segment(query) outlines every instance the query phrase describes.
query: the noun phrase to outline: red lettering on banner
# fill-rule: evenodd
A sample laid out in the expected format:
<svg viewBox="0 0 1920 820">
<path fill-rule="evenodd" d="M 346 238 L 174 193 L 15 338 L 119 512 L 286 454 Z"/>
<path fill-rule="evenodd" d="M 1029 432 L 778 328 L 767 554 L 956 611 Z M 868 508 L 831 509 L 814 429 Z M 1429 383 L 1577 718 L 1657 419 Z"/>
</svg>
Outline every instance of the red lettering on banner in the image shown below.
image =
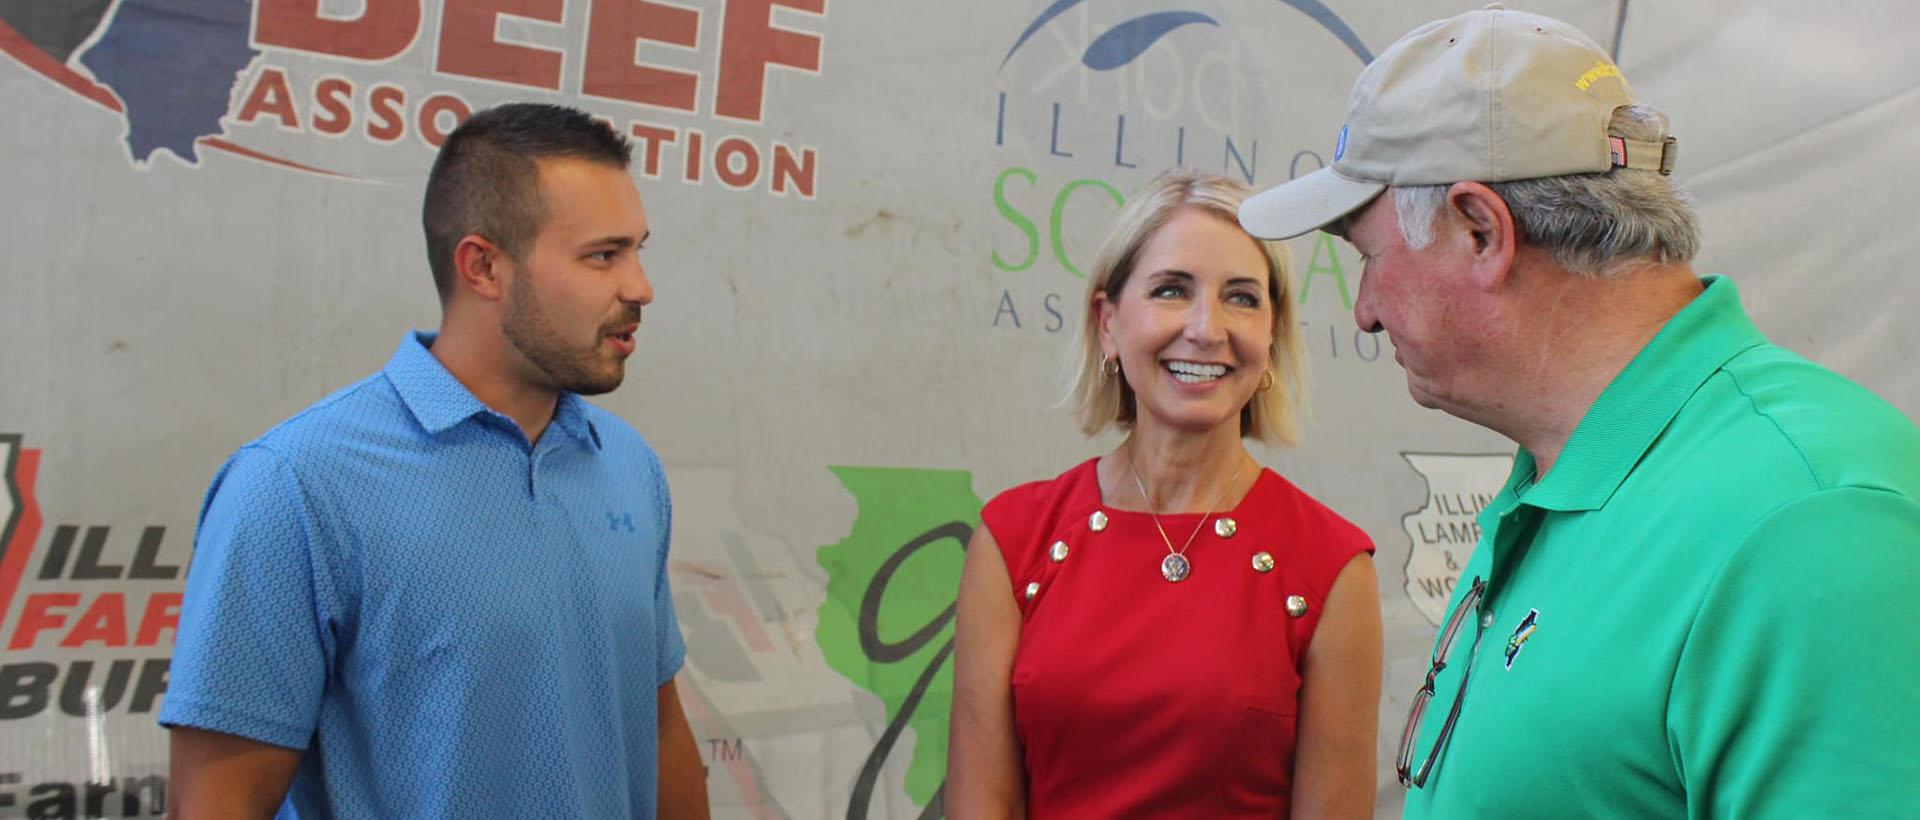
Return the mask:
<svg viewBox="0 0 1920 820">
<path fill-rule="evenodd" d="M 686 133 L 687 138 L 686 156 L 684 168 L 685 178 L 688 182 L 699 182 L 701 178 L 701 171 L 700 154 L 703 142 L 703 133 L 697 130 L 688 129 Z"/>
<path fill-rule="evenodd" d="M 54 607 L 71 608 L 78 605 L 80 596 L 76 593 L 40 593 L 27 596 L 22 606 L 21 614 L 13 638 L 7 647 L 11 650 L 32 649 L 40 632 L 63 627 L 66 623 L 66 614 L 50 612 Z"/>
<path fill-rule="evenodd" d="M 101 594 L 78 620 L 74 627 L 58 645 L 64 648 L 76 648 L 92 642 L 97 642 L 110 647 L 124 647 L 127 643 L 126 605 L 123 593 L 113 592 Z"/>
<path fill-rule="evenodd" d="M 446 4 L 443 11 L 437 65 L 439 72 L 550 90 L 559 90 L 564 52 L 530 45 L 501 42 L 495 37 L 500 16 L 511 16 L 558 24 L 563 20 L 566 0 L 465 0 Z"/>
<path fill-rule="evenodd" d="M 661 148 L 676 141 L 678 137 L 678 130 L 658 127 L 636 122 L 631 125 L 631 135 L 641 142 L 642 150 L 642 174 L 648 178 L 658 178 L 660 169 Z"/>
<path fill-rule="evenodd" d="M 370 94 L 369 103 L 371 114 L 367 128 L 367 136 L 376 141 L 389 143 L 399 140 L 405 133 L 404 109 L 406 101 L 406 92 L 399 87 L 383 84 L 374 86 Z"/>
<path fill-rule="evenodd" d="M 826 0 L 727 0 L 722 30 L 715 113 L 719 116 L 758 123 L 763 117 L 766 75 L 769 65 L 779 65 L 814 72 L 819 72 L 822 43 L 820 36 L 773 27 L 770 10 L 777 6 L 824 15 Z"/>
<path fill-rule="evenodd" d="M 251 124 L 263 114 L 279 119 L 282 128 L 299 130 L 299 118 L 295 109 L 285 73 L 276 67 L 266 67 L 261 70 L 247 98 L 235 118 L 236 123 Z"/>
<path fill-rule="evenodd" d="M 471 115 L 471 109 L 463 100 L 449 94 L 437 94 L 424 101 L 419 110 L 416 124 L 421 137 L 428 145 L 437 149 L 445 142 L 447 134 Z M 440 115 L 450 112 L 454 115 L 454 125 L 443 130 L 439 124 Z"/>
<path fill-rule="evenodd" d="M 740 137 L 730 137 L 723 140 L 715 147 L 714 162 L 716 176 L 723 184 L 735 189 L 743 189 L 752 185 L 759 177 L 760 159 L 757 148 L 747 139 Z M 736 171 L 733 161 L 735 157 L 745 158 L 744 166 Z"/>
<path fill-rule="evenodd" d="M 420 0 L 364 0 L 364 9 L 358 19 L 342 20 L 324 16 L 321 12 L 321 0 L 258 0 L 255 11 L 254 39 L 257 44 L 339 57 L 369 61 L 387 60 L 404 53 L 414 41 L 421 25 L 422 12 Z"/>
<path fill-rule="evenodd" d="M 140 625 L 135 640 L 135 646 L 158 646 L 162 631 L 176 631 L 183 597 L 182 593 L 157 593 L 150 596 L 140 621 Z"/>
<path fill-rule="evenodd" d="M 596 0 L 591 7 L 581 92 L 585 94 L 690 112 L 694 112 L 699 76 L 688 72 L 638 64 L 635 46 L 640 39 L 692 49 L 697 46 L 700 13 L 694 9 L 670 6 L 645 0 Z"/>
<path fill-rule="evenodd" d="M 351 81 L 338 77 L 324 77 L 315 84 L 314 101 L 321 112 L 316 114 L 311 123 L 314 131 L 327 135 L 342 135 L 352 128 L 353 115 L 350 107 L 354 90 Z"/>
<path fill-rule="evenodd" d="M 790 182 L 795 191 L 805 199 L 813 199 L 815 190 L 816 168 L 816 151 L 810 148 L 800 150 L 800 157 L 796 159 L 791 148 L 775 142 L 773 150 L 771 191 L 780 195 L 786 192 Z"/>
</svg>

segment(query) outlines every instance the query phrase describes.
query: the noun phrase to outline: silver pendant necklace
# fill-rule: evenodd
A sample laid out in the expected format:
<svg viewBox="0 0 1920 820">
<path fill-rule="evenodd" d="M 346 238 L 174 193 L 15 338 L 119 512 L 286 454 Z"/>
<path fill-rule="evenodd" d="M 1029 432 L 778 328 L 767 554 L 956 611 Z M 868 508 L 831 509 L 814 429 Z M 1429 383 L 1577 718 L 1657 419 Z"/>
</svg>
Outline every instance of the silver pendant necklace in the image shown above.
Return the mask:
<svg viewBox="0 0 1920 820">
<path fill-rule="evenodd" d="M 1168 582 L 1177 583 L 1187 578 L 1191 571 L 1191 564 L 1185 553 L 1227 493 L 1237 483 L 1240 470 L 1236 470 L 1231 480 L 1216 495 L 1215 499 L 1182 546 L 1176 550 L 1159 517 L 1150 496 L 1147 492 L 1134 464 L 1130 447 L 1128 463 L 1129 469 L 1149 509 L 1150 515 L 1168 550 L 1168 554 L 1161 560 L 1160 567 L 1161 573 Z"/>
</svg>

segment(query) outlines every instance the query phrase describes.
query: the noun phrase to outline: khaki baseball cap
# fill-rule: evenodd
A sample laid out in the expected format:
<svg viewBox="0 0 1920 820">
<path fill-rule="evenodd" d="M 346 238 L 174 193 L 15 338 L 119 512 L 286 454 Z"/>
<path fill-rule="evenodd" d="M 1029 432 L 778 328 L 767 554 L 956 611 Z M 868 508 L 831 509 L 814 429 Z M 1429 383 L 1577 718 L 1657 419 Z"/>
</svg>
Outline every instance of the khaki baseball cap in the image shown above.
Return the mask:
<svg viewBox="0 0 1920 820">
<path fill-rule="evenodd" d="M 1447 184 L 1462 181 L 1496 182 L 1631 168 L 1670 173 L 1678 148 L 1672 136 L 1659 143 L 1620 138 L 1606 132 L 1615 109 L 1635 103 L 1626 80 L 1605 51 L 1572 26 L 1552 18 L 1510 10 L 1497 4 L 1420 26 L 1390 46 L 1362 71 L 1351 92 L 1346 121 L 1339 133 L 1332 165 L 1249 198 L 1238 211 L 1241 224 L 1252 235 L 1272 239 L 1288 238 L 1322 228 L 1367 204 L 1387 187 Z"/>
</svg>

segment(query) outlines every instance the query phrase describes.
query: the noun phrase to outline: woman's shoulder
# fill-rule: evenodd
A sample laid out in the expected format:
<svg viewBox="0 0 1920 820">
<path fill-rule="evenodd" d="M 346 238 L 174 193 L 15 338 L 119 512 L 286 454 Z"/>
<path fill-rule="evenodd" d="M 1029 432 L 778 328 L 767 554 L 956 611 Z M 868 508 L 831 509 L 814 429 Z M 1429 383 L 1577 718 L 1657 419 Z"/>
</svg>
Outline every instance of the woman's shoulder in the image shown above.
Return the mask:
<svg viewBox="0 0 1920 820">
<path fill-rule="evenodd" d="M 1079 463 L 1053 477 L 1026 482 L 1010 487 L 996 495 L 987 504 L 1024 505 L 1059 497 L 1072 496 L 1086 480 L 1098 480 L 1094 476 L 1099 458 L 1095 457 Z"/>
<path fill-rule="evenodd" d="M 1329 551 L 1350 554 L 1356 549 L 1373 550 L 1371 538 L 1358 526 L 1275 471 L 1265 469 L 1259 489 L 1265 496 L 1259 506 L 1262 513 L 1282 518 L 1288 527 L 1310 537 L 1311 542 L 1326 547 Z"/>
<path fill-rule="evenodd" d="M 1080 463 L 1052 478 L 1026 482 L 1007 489 L 993 497 L 982 510 L 982 519 L 997 540 L 1006 545 L 1009 540 L 1020 540 L 1021 533 L 1035 529 L 1044 529 L 1047 522 L 1056 518 L 1067 509 L 1090 499 L 1098 503 L 1097 457 Z"/>
<path fill-rule="evenodd" d="M 1263 496 L 1258 515 L 1269 516 L 1267 523 L 1278 533 L 1284 533 L 1289 564 L 1308 586 L 1308 597 L 1318 606 L 1324 603 L 1337 579 L 1354 559 L 1374 552 L 1373 540 L 1359 527 L 1279 474 L 1269 470 L 1263 478 Z"/>
</svg>

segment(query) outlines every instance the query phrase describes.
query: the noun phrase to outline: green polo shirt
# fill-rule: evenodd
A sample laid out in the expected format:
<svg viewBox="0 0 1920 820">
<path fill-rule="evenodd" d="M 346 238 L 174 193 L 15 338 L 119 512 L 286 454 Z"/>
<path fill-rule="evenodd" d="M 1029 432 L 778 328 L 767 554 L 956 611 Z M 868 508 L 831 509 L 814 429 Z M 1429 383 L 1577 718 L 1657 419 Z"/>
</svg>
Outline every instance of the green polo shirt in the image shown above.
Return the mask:
<svg viewBox="0 0 1920 820">
<path fill-rule="evenodd" d="M 1920 432 L 1897 409 L 1833 372 L 1767 342 L 1745 316 L 1732 281 L 1708 276 L 1704 293 L 1675 316 L 1594 401 L 1545 479 L 1533 484 L 1534 459 L 1522 449 L 1506 486 L 1480 517 L 1483 537 L 1464 570 L 1448 615 L 1478 576 L 1488 589 L 1440 680 L 1415 747 L 1416 765 L 1431 747 L 1454 700 L 1479 624 L 1484 624 L 1455 729 L 1424 786 L 1408 792 L 1407 818 L 1920 818 Z"/>
</svg>

